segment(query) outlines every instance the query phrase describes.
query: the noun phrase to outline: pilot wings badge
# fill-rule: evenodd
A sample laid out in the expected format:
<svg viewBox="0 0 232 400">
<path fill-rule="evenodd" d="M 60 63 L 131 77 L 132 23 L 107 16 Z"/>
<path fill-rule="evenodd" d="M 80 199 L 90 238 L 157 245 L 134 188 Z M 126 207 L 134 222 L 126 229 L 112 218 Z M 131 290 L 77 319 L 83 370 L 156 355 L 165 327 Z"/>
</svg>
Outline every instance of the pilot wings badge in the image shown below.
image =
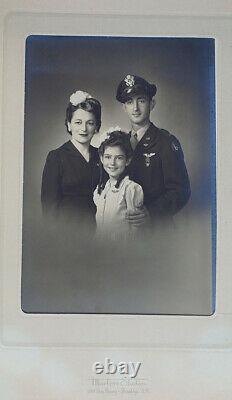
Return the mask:
<svg viewBox="0 0 232 400">
<path fill-rule="evenodd" d="M 143 154 L 145 158 L 145 163 L 146 167 L 149 167 L 151 163 L 151 157 L 157 154 L 155 153 L 143 153 Z"/>
</svg>

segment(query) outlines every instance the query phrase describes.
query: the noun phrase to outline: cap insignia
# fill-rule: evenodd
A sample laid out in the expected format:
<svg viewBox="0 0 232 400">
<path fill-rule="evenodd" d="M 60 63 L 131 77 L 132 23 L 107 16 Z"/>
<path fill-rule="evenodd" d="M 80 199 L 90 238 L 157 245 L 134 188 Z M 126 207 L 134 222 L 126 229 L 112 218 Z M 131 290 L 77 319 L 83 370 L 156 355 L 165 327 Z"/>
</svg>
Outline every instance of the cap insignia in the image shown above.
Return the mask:
<svg viewBox="0 0 232 400">
<path fill-rule="evenodd" d="M 134 86 L 135 82 L 134 76 L 130 75 L 127 75 L 124 80 L 127 86 L 132 87 Z"/>
</svg>

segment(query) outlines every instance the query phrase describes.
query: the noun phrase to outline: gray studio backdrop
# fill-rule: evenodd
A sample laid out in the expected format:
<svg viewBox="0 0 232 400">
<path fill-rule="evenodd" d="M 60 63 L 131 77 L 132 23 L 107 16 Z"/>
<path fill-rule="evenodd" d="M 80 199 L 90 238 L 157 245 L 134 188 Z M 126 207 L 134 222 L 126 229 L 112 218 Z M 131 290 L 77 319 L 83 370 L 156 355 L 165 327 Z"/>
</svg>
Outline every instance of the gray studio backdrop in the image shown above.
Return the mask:
<svg viewBox="0 0 232 400">
<path fill-rule="evenodd" d="M 214 308 L 215 240 L 215 172 L 214 41 L 210 39 L 184 38 L 130 38 L 29 36 L 25 44 L 26 57 L 24 155 L 23 245 L 22 280 L 22 307 L 25 312 L 91 313 L 192 314 L 207 315 L 212 313 Z M 58 241 L 50 234 L 45 236 L 41 214 L 40 193 L 42 172 L 48 151 L 59 146 L 70 138 L 64 126 L 65 112 L 70 94 L 77 90 L 86 90 L 102 103 L 102 132 L 111 126 L 120 125 L 124 130 L 129 131 L 128 119 L 115 98 L 116 86 L 126 74 L 137 74 L 157 85 L 156 106 L 151 115 L 153 121 L 157 126 L 168 130 L 180 140 L 184 153 L 191 184 L 192 194 L 189 203 L 175 218 L 175 236 L 160 238 L 158 257 L 156 257 L 151 243 L 138 243 L 140 256 L 119 259 L 111 249 L 105 248 L 103 254 L 90 254 L 83 258 L 76 245 L 76 252 L 69 250 L 67 239 Z"/>
</svg>

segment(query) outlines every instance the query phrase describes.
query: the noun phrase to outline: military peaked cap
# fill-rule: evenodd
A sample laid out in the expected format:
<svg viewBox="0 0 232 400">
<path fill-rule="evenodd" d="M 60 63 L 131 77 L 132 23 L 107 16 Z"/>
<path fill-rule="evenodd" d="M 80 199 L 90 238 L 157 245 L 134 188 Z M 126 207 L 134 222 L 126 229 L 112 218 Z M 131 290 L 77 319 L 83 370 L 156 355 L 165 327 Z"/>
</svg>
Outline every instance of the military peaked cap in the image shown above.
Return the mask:
<svg viewBox="0 0 232 400">
<path fill-rule="evenodd" d="M 118 86 L 117 91 L 116 98 L 119 102 L 124 103 L 130 98 L 135 95 L 144 94 L 142 95 L 147 95 L 150 99 L 154 96 L 155 96 L 157 90 L 156 85 L 152 84 L 151 84 L 144 79 L 138 76 L 132 75 L 127 75 L 120 83 Z"/>
</svg>

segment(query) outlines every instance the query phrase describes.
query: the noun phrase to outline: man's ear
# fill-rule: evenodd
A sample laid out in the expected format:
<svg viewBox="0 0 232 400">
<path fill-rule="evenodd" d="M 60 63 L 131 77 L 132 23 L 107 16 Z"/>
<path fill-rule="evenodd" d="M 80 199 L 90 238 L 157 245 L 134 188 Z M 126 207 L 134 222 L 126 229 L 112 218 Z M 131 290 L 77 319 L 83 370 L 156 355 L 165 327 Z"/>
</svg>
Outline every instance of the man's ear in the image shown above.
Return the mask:
<svg viewBox="0 0 232 400">
<path fill-rule="evenodd" d="M 126 161 L 126 165 L 127 167 L 130 163 L 132 159 L 133 158 L 128 158 Z"/>
<path fill-rule="evenodd" d="M 154 95 L 150 101 L 150 110 L 151 112 L 154 108 L 156 104 L 155 98 Z"/>
<path fill-rule="evenodd" d="M 125 103 L 122 103 L 122 107 L 125 113 L 126 111 L 127 113 Z"/>
<path fill-rule="evenodd" d="M 100 155 L 100 159 L 102 164 L 103 164 L 103 157 L 104 156 Z"/>
</svg>

